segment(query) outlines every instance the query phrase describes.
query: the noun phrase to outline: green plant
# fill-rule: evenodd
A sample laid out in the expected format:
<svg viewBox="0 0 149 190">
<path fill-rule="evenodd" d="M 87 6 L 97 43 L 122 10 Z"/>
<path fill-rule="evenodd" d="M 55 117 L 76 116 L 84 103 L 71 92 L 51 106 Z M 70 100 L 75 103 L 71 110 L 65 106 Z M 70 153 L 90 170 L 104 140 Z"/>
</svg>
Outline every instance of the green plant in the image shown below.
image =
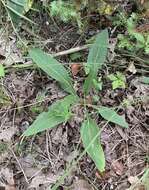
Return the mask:
<svg viewBox="0 0 149 190">
<path fill-rule="evenodd" d="M 145 33 L 137 32 L 136 27 L 137 23 L 139 20 L 138 16 L 134 13 L 132 13 L 132 15 L 128 18 L 123 14 L 119 14 L 122 15 L 118 18 L 120 18 L 120 21 L 117 22 L 116 25 L 123 26 L 125 27 L 128 33 L 127 35 L 121 34 L 118 35 L 119 42 L 118 43 L 118 47 L 121 49 L 126 49 L 130 51 L 134 51 L 137 52 L 141 50 L 145 53 L 148 54 L 149 52 L 149 33 Z"/>
<path fill-rule="evenodd" d="M 83 87 L 83 91 L 84 97 L 79 97 L 74 89 L 72 80 L 64 66 L 57 61 L 52 56 L 48 55 L 39 49 L 32 49 L 29 51 L 29 55 L 38 66 L 51 77 L 58 81 L 60 85 L 69 95 L 68 95 L 62 99 L 57 101 L 50 106 L 48 111 L 40 114 L 29 128 L 24 132 L 23 136 L 30 136 L 47 129 L 50 129 L 64 122 L 64 123 L 68 122 L 71 117 L 75 114 L 71 112 L 73 106 L 79 106 L 84 107 L 84 121 L 81 127 L 81 138 L 86 151 L 90 156 L 95 163 L 96 166 L 101 172 L 105 170 L 105 161 L 104 152 L 102 146 L 98 137 L 100 136 L 101 130 L 96 123 L 90 116 L 90 108 L 95 109 L 99 115 L 109 122 L 112 122 L 126 128 L 128 127 L 128 125 L 123 117 L 118 115 L 113 108 L 103 107 L 104 106 L 99 107 L 95 105 L 89 105 L 86 97 L 94 86 L 93 84 L 96 79 L 97 81 L 97 75 L 99 68 L 100 70 L 105 61 L 107 53 L 108 43 L 108 32 L 109 31 L 105 30 L 98 34 L 94 44 L 92 46 L 89 53 L 87 63 L 86 65 L 88 69 L 88 75 L 84 83 Z"/>
<path fill-rule="evenodd" d="M 24 16 L 31 8 L 33 3 L 33 0 L 0 0 L 1 3 L 7 12 L 13 24 L 19 24 L 17 23 L 21 20 L 19 19 L 22 18 L 32 23 L 33 23 L 30 19 Z"/>
<path fill-rule="evenodd" d="M 51 16 L 56 16 L 61 20 L 66 23 L 70 21 L 77 22 L 79 29 L 81 29 L 84 25 L 86 23 L 88 16 L 86 16 L 92 13 L 92 12 L 97 13 L 109 15 L 114 11 L 115 7 L 114 8 L 112 4 L 110 4 L 103 0 L 94 0 L 94 2 L 93 2 L 89 0 L 64 0 L 55 0 L 51 2 L 50 5 L 45 5 L 47 6 Z M 85 16 L 85 19 L 82 18 Z"/>
<path fill-rule="evenodd" d="M 102 89 L 103 81 L 102 83 L 102 78 L 100 76 L 97 80 L 93 79 L 93 84 L 94 88 L 98 91 L 101 91 Z"/>
<path fill-rule="evenodd" d="M 133 51 L 138 52 L 136 51 L 141 50 L 145 53 L 148 54 L 149 52 L 149 33 L 145 33 L 137 32 L 136 27 L 139 20 L 139 17 L 134 13 L 132 13 L 132 14 L 129 18 L 125 20 L 124 25 L 126 27 L 128 34 L 129 35 L 125 35 L 127 36 L 121 34 L 118 36 L 119 42 L 118 47 L 121 48 L 125 48 L 131 51 Z"/>
<path fill-rule="evenodd" d="M 128 35 L 130 36 L 125 36 L 121 34 L 118 35 L 119 42 L 118 47 L 121 48 L 126 48 L 128 50 L 138 52 L 136 51 L 142 50 L 145 52 L 143 53 L 149 54 L 149 35 L 147 34 L 145 35 L 144 33 L 144 35 L 140 33 L 136 32 L 132 32 Z"/>
<path fill-rule="evenodd" d="M 81 17 L 79 12 L 76 8 L 74 3 L 71 3 L 67 1 L 59 0 L 58 1 L 54 1 L 50 3 L 50 6 L 48 6 L 49 12 L 50 10 L 50 15 L 53 16 L 58 16 L 62 21 L 66 23 L 73 20 L 73 21 L 77 21 L 77 23 L 80 29 L 82 26 Z"/>
<path fill-rule="evenodd" d="M 108 77 L 112 82 L 112 88 L 114 89 L 121 88 L 125 88 L 126 87 L 125 83 L 126 85 L 126 80 L 125 76 L 121 73 L 120 72 L 116 72 L 116 74 L 112 74 L 108 75 Z"/>
<path fill-rule="evenodd" d="M 38 114 L 42 112 L 43 112 L 44 109 L 42 103 L 45 98 L 46 98 L 46 94 L 45 96 L 46 92 L 47 91 L 43 92 L 42 93 L 37 95 L 35 99 L 36 104 L 34 104 L 30 107 L 30 111 L 33 113 L 38 113 Z"/>
</svg>

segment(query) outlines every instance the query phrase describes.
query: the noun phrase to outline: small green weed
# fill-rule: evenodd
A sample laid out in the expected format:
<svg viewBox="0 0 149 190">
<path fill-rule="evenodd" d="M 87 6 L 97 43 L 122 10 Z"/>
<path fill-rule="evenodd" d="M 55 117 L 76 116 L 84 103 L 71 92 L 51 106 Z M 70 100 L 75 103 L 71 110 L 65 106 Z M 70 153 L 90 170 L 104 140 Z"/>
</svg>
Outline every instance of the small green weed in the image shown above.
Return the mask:
<svg viewBox="0 0 149 190">
<path fill-rule="evenodd" d="M 108 77 L 112 82 L 112 86 L 113 90 L 119 88 L 125 88 L 126 86 L 126 80 L 125 75 L 121 74 L 123 73 L 117 72 L 115 73 L 117 74 L 112 74 L 108 75 Z"/>
<path fill-rule="evenodd" d="M 34 22 L 30 20 L 30 19 L 25 16 L 24 15 L 31 9 L 33 2 L 33 0 L 0 0 L 1 5 L 4 7 L 13 25 L 17 26 L 17 25 L 19 22 L 21 18 L 22 18 L 29 22 L 33 23 Z"/>
<path fill-rule="evenodd" d="M 100 116 L 109 122 L 112 122 L 122 127 L 127 128 L 128 126 L 127 122 L 125 121 L 124 117 L 118 115 L 113 108 L 103 107 L 104 106 L 99 107 L 95 105 L 88 104 L 87 97 L 92 89 L 96 89 L 101 90 L 102 86 L 101 78 L 97 79 L 98 70 L 101 68 L 105 61 L 107 53 L 108 45 L 108 30 L 103 31 L 97 35 L 95 42 L 90 49 L 88 57 L 86 66 L 88 71 L 88 74 L 84 82 L 82 89 L 83 97 L 78 97 L 77 93 L 73 86 L 73 81 L 65 67 L 52 57 L 48 55 L 39 49 L 32 49 L 29 51 L 29 55 L 38 66 L 51 77 L 59 82 L 60 86 L 69 94 L 62 99 L 57 101 L 50 106 L 47 112 L 44 112 L 40 114 L 28 129 L 24 132 L 23 136 L 30 136 L 47 129 L 51 129 L 56 126 L 62 123 L 66 123 L 75 114 L 71 111 L 73 106 L 80 106 L 84 107 L 84 121 L 82 124 L 80 132 L 82 141 L 85 149 L 85 153 L 87 152 L 94 162 L 99 171 L 105 171 L 105 158 L 103 150 L 99 138 L 101 131 L 98 126 L 96 122 L 91 118 L 90 113 L 90 109 L 87 108 L 92 107 Z"/>
<path fill-rule="evenodd" d="M 101 91 L 102 89 L 103 84 L 102 79 L 100 76 L 97 80 L 95 79 L 93 79 L 93 84 L 94 88 L 98 91 Z"/>
<path fill-rule="evenodd" d="M 136 13 L 132 13 L 130 17 L 128 19 L 122 12 L 119 17 L 120 19 L 119 21 L 115 22 L 115 24 L 120 26 L 124 26 L 128 33 L 127 35 L 121 34 L 118 35 L 118 40 L 119 40 L 118 44 L 118 48 L 123 49 L 124 49 L 128 50 L 132 52 L 132 51 L 137 53 L 139 51 L 144 53 L 147 54 L 149 53 L 149 33 L 145 33 L 137 32 L 136 27 L 139 20 L 139 18 Z"/>
<path fill-rule="evenodd" d="M 115 9 L 115 7 L 111 4 L 110 4 L 103 0 L 96 0 L 93 2 L 89 0 L 71 0 L 67 1 L 61 0 L 55 0 L 50 3 L 50 7 L 48 4 L 47 6 L 51 16 L 56 16 L 61 20 L 66 23 L 71 21 L 76 22 L 77 22 L 79 29 L 83 29 L 82 28 L 85 24 L 88 18 L 87 15 L 92 13 L 93 12 L 94 12 L 106 15 L 110 15 Z M 83 19 L 82 14 L 82 12 L 85 17 L 87 19 Z"/>
<path fill-rule="evenodd" d="M 49 7 L 48 8 L 50 12 L 51 16 L 56 16 L 60 18 L 63 22 L 68 23 L 70 21 L 77 21 L 77 23 L 80 29 L 81 27 L 82 29 L 82 24 L 81 17 L 79 12 L 76 8 L 74 3 L 66 2 L 62 0 L 57 0 L 59 1 L 55 1 L 51 2 Z"/>
</svg>

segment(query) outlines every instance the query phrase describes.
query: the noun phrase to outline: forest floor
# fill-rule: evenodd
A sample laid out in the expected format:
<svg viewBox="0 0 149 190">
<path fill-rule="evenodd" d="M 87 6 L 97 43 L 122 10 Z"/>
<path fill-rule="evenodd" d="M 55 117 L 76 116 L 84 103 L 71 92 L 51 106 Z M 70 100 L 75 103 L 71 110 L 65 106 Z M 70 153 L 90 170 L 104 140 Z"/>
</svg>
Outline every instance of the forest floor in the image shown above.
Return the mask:
<svg viewBox="0 0 149 190">
<path fill-rule="evenodd" d="M 106 160 L 106 170 L 103 174 L 98 171 L 93 162 L 87 154 L 74 166 L 60 185 L 58 189 L 71 190 L 88 190 L 92 189 L 105 190 L 142 190 L 149 189 L 149 173 L 148 169 L 149 163 L 149 85 L 145 84 L 140 81 L 141 77 L 149 75 L 149 55 L 141 56 L 130 54 L 115 50 L 119 28 L 113 27 L 104 16 L 98 20 L 98 16 L 92 18 L 88 27 L 83 33 L 79 33 L 76 25 L 66 24 L 49 17 L 46 13 L 37 12 L 32 19 L 39 25 L 32 27 L 30 23 L 23 22 L 19 28 L 18 33 L 28 46 L 40 47 L 50 54 L 57 53 L 56 59 L 65 64 L 73 78 L 77 90 L 80 91 L 80 84 L 84 78 L 84 71 L 75 71 L 71 65 L 73 63 L 85 62 L 88 54 L 88 48 L 83 48 L 87 40 L 104 28 L 108 28 L 110 40 L 108 57 L 105 65 L 99 75 L 102 76 L 104 81 L 102 90 L 95 95 L 99 97 L 100 104 L 111 107 L 115 107 L 125 102 L 119 111 L 119 115 L 124 115 L 130 128 L 124 129 L 114 124 L 108 123 L 105 127 L 105 121 L 95 116 L 95 118 L 100 127 L 104 127 L 101 134 L 101 142 L 104 149 Z M 80 138 L 80 125 L 83 119 L 82 110 L 78 109 L 74 110 L 76 116 L 68 122 L 52 129 L 27 138 L 22 139 L 21 136 L 34 120 L 39 113 L 46 111 L 49 105 L 59 99 L 63 98 L 66 94 L 58 85 L 55 81 L 47 76 L 33 65 L 26 51 L 12 28 L 10 22 L 1 26 L 0 33 L 0 63 L 4 63 L 6 70 L 5 77 L 0 78 L 0 190 L 21 190 L 32 189 L 43 190 L 50 189 L 54 184 L 58 182 L 59 177 L 64 175 L 66 168 L 74 162 L 82 152 L 83 147 Z M 118 72 L 122 72 L 126 78 L 126 89 L 118 88 L 113 90 L 110 82 L 106 81 L 106 75 Z M 104 19 L 104 24 L 99 28 L 100 19 Z M 75 47 L 80 47 L 81 51 L 76 51 Z M 143 18 L 147 24 L 148 19 Z M 65 51 L 67 50 L 72 51 L 72 53 Z M 59 54 L 63 51 L 63 55 Z M 143 180 L 140 179 L 143 175 Z M 78 58 L 73 57 L 78 56 Z"/>
</svg>

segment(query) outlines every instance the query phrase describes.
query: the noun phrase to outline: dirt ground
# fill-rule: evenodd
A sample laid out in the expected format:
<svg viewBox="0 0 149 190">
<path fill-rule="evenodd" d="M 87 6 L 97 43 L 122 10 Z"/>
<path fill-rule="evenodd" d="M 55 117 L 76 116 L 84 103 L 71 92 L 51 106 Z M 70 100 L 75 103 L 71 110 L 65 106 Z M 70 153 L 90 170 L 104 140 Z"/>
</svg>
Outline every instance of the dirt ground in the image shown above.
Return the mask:
<svg viewBox="0 0 149 190">
<path fill-rule="evenodd" d="M 83 149 L 82 143 L 80 139 L 80 125 L 83 119 L 82 109 L 76 106 L 74 110 L 75 117 L 68 122 L 55 128 L 28 138 L 22 139 L 22 134 L 30 125 L 39 113 L 47 110 L 49 105 L 66 95 L 64 91 L 60 89 L 57 83 L 40 70 L 32 67 L 17 68 L 13 67 L 11 59 L 7 60 L 8 72 L 4 78 L 0 79 L 0 190 L 45 190 L 50 189 L 56 183 L 58 179 L 66 170 L 79 156 Z M 106 170 L 103 174 L 97 170 L 92 160 L 86 154 L 73 168 L 64 181 L 59 187 L 59 189 L 70 190 L 87 190 L 91 189 L 106 190 L 125 190 L 130 188 L 134 181 L 142 176 L 149 165 L 149 86 L 140 82 L 142 75 L 148 75 L 149 70 L 144 73 L 143 64 L 134 58 L 123 55 L 119 52 L 115 52 L 112 48 L 115 44 L 115 33 L 112 28 L 109 28 L 110 33 L 110 47 L 107 62 L 101 73 L 104 79 L 103 90 L 97 94 L 100 98 L 96 105 L 102 105 L 115 107 L 126 101 L 119 111 L 120 116 L 124 114 L 129 125 L 129 129 L 123 129 L 111 123 L 105 125 L 106 122 L 95 114 L 94 116 L 98 124 L 102 128 L 101 141 L 104 149 L 106 160 Z M 45 14 L 36 17 L 39 24 L 34 33 L 27 29 L 30 28 L 24 23 L 19 31 L 21 37 L 28 40 L 28 46 L 32 45 L 31 39 L 33 39 L 35 46 L 39 46 L 44 47 L 44 50 L 49 53 L 56 53 L 76 47 L 84 45 L 85 41 L 92 36 L 100 31 L 96 20 L 96 24 L 92 24 L 83 34 L 79 34 L 76 26 L 68 24 L 64 24 L 51 20 L 47 22 L 47 18 Z M 13 59 L 17 60 L 18 63 L 22 63 L 27 65 L 32 64 L 26 54 L 22 55 L 22 49 L 17 42 L 15 33 L 10 31 L 7 37 L 5 32 L 0 35 L 0 61 L 5 60 L 6 53 L 11 53 Z M 127 85 L 126 89 L 119 89 L 113 90 L 110 84 L 103 76 L 118 70 L 124 72 L 127 80 Z M 81 86 L 80 85 L 84 78 L 84 73 L 80 72 L 73 78 L 79 95 Z M 70 59 L 70 55 L 66 55 L 56 58 L 69 68 L 71 75 Z M 127 69 L 133 61 L 137 72 L 133 73 Z M 145 190 L 145 186 L 138 184 L 135 190 Z M 88 50 L 82 50 L 85 62 Z"/>
</svg>

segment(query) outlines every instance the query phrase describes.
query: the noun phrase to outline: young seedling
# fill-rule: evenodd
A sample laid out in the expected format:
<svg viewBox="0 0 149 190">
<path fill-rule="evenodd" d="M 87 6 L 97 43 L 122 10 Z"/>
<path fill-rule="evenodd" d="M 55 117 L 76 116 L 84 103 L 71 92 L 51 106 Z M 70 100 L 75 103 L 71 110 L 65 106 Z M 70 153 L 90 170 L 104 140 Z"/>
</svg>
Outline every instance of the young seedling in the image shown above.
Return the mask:
<svg viewBox="0 0 149 190">
<path fill-rule="evenodd" d="M 88 57 L 86 67 L 87 65 L 88 75 L 85 80 L 83 87 L 83 91 L 84 97 L 78 97 L 77 93 L 73 87 L 72 79 L 63 65 L 61 64 L 51 56 L 48 55 L 39 49 L 32 49 L 29 51 L 29 55 L 38 66 L 40 68 L 45 72 L 51 77 L 59 82 L 60 86 L 70 95 L 68 95 L 62 99 L 57 101 L 50 106 L 48 111 L 40 114 L 28 129 L 24 132 L 23 136 L 27 136 L 34 135 L 39 132 L 41 132 L 47 129 L 51 129 L 62 123 L 66 123 L 74 115 L 70 112 L 73 106 L 78 105 L 84 106 L 84 121 L 82 124 L 80 133 L 83 144 L 86 151 L 94 162 L 98 170 L 102 172 L 105 170 L 105 158 L 103 149 L 101 144 L 99 138 L 101 131 L 100 127 L 97 125 L 96 121 L 89 116 L 90 109 L 88 109 L 87 97 L 94 86 L 95 81 L 98 81 L 97 78 L 98 71 L 104 63 L 106 58 L 108 46 L 108 32 L 109 31 L 105 30 L 98 34 L 95 41 L 90 50 Z M 93 104 L 93 108 L 102 117 L 109 122 L 112 122 L 123 127 L 127 129 L 128 125 L 123 117 L 118 115 L 112 108 L 94 106 Z"/>
<path fill-rule="evenodd" d="M 116 74 L 112 74 L 108 75 L 108 77 L 112 82 L 112 88 L 113 90 L 119 88 L 125 88 L 126 86 L 126 80 L 125 76 L 121 73 L 120 72 L 116 72 Z"/>
</svg>

